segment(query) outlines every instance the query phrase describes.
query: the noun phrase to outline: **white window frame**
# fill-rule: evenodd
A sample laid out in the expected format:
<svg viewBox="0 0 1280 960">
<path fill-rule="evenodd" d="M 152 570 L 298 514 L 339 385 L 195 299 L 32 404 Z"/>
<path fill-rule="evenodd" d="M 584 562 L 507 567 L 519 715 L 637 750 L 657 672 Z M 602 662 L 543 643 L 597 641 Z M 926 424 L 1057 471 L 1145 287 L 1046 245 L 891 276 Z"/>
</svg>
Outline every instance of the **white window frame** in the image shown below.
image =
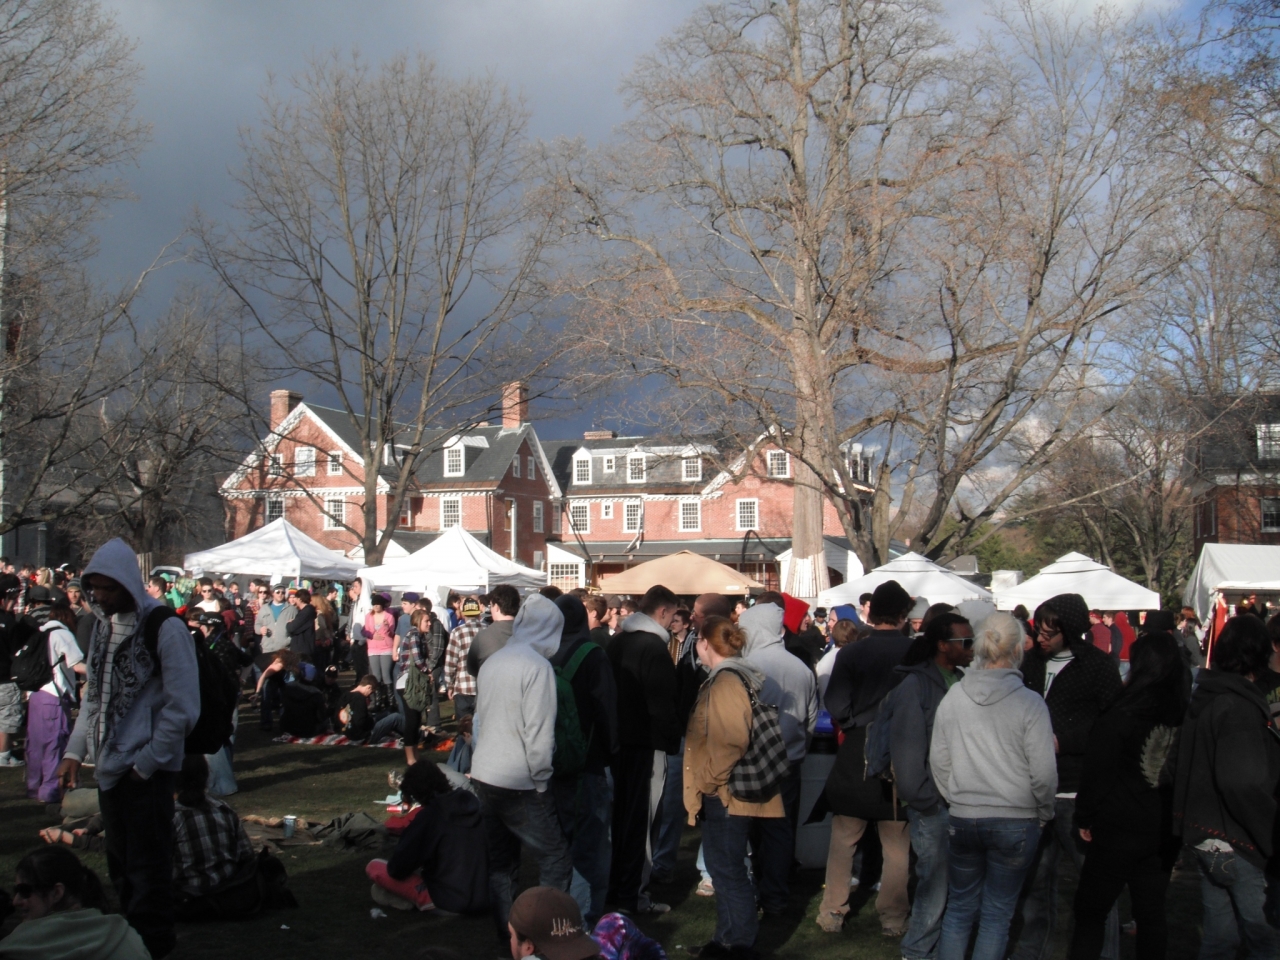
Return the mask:
<svg viewBox="0 0 1280 960">
<path fill-rule="evenodd" d="M 643 483 L 647 481 L 647 457 L 643 454 L 629 454 L 627 458 L 627 483 Z M 633 476 L 633 465 L 637 463 L 640 465 L 640 477 Z"/>
<path fill-rule="evenodd" d="M 514 478 L 521 478 L 521 457 L 517 454 L 513 459 L 511 467 L 511 473 Z"/>
<path fill-rule="evenodd" d="M 269 523 L 277 519 L 283 519 L 285 515 L 285 505 L 283 497 L 275 496 L 266 498 L 266 508 L 265 512 L 266 520 Z M 278 507 L 278 516 L 273 516 L 273 507 Z"/>
<path fill-rule="evenodd" d="M 772 479 L 786 479 L 791 477 L 790 456 L 787 451 L 770 449 L 766 453 L 766 475 Z M 782 468 L 780 473 L 774 468 L 775 457 L 780 457 Z"/>
<path fill-rule="evenodd" d="M 614 503 L 611 501 L 607 501 L 600 504 L 601 510 L 601 519 L 614 519 Z"/>
<path fill-rule="evenodd" d="M 1259 516 L 1260 524 L 1260 531 L 1266 533 L 1273 533 L 1280 532 L 1280 498 L 1274 497 L 1260 497 L 1259 502 L 1260 512 Z M 1268 523 L 1267 518 L 1269 511 L 1272 515 L 1272 521 Z M 1272 504 L 1272 509 L 1268 511 L 1268 504 Z"/>
<path fill-rule="evenodd" d="M 346 500 L 342 497 L 325 497 L 324 502 L 324 529 L 331 530 L 337 530 L 344 529 L 346 508 Z M 335 504 L 338 509 L 335 513 Z"/>
<path fill-rule="evenodd" d="M 702 457 L 689 457 L 682 460 L 682 480 L 687 482 L 696 481 L 701 481 L 702 477 Z"/>
<path fill-rule="evenodd" d="M 544 533 L 544 506 L 543 502 L 539 500 L 532 501 L 531 515 L 533 531 L 537 533 Z"/>
<path fill-rule="evenodd" d="M 701 500 L 689 499 L 678 501 L 679 512 L 678 523 L 680 532 L 697 532 L 701 530 Z M 693 508 L 691 524 L 686 513 L 686 508 Z"/>
<path fill-rule="evenodd" d="M 327 469 L 328 476 L 341 476 L 344 471 L 344 453 L 340 450 L 333 450 L 328 452 Z"/>
<path fill-rule="evenodd" d="M 616 456 L 607 456 L 603 458 L 603 472 L 607 474 L 613 474 L 616 469 Z"/>
<path fill-rule="evenodd" d="M 585 501 L 570 502 L 568 512 L 571 532 L 580 533 L 590 533 L 590 503 Z M 575 517 L 575 513 L 580 511 L 581 517 Z"/>
<path fill-rule="evenodd" d="M 642 531 L 644 518 L 643 501 L 635 500 L 631 500 L 623 502 L 623 533 L 637 533 Z"/>
<path fill-rule="evenodd" d="M 267 472 L 269 477 L 284 477 L 283 459 L 282 454 L 276 453 L 272 453 L 268 455 L 268 468 Z"/>
<path fill-rule="evenodd" d="M 563 563 L 553 562 L 548 564 L 548 582 L 565 590 L 578 589 L 582 584 L 582 563 Z"/>
<path fill-rule="evenodd" d="M 759 515 L 759 498 L 746 498 L 735 501 L 735 521 L 737 532 L 745 532 L 753 530 L 758 530 L 760 518 Z M 747 504 L 751 504 L 754 523 L 747 525 L 743 525 L 743 507 Z"/>
<path fill-rule="evenodd" d="M 300 446 L 295 448 L 293 467 L 294 477 L 311 477 L 315 475 L 316 461 L 316 452 L 314 448 Z"/>
<path fill-rule="evenodd" d="M 551 511 L 551 534 L 558 535 L 562 533 L 562 507 L 558 503 L 553 503 Z"/>
<path fill-rule="evenodd" d="M 397 529 L 412 529 L 414 525 L 413 518 L 413 497 L 407 496 L 403 499 L 397 525 Z"/>
<path fill-rule="evenodd" d="M 462 527 L 462 498 L 459 496 L 446 496 L 440 498 L 440 529 L 443 531 L 451 528 L 455 526 Z M 446 517 L 446 507 L 451 504 L 455 504 L 457 509 L 457 523 L 448 523 Z"/>
<path fill-rule="evenodd" d="M 526 469 L 527 478 L 531 480 L 536 480 L 537 478 L 536 459 L 532 456 L 528 456 L 527 459 L 527 471 Z"/>
<path fill-rule="evenodd" d="M 465 450 L 460 443 L 444 448 L 444 477 L 462 477 L 465 473 Z"/>
<path fill-rule="evenodd" d="M 1274 424 L 1256 424 L 1257 448 L 1258 460 L 1280 460 L 1280 423 Z"/>
<path fill-rule="evenodd" d="M 578 455 L 573 460 L 573 484 L 590 484 L 592 481 L 592 470 L 591 457 L 588 455 Z M 581 469 L 585 464 L 585 471 Z"/>
</svg>

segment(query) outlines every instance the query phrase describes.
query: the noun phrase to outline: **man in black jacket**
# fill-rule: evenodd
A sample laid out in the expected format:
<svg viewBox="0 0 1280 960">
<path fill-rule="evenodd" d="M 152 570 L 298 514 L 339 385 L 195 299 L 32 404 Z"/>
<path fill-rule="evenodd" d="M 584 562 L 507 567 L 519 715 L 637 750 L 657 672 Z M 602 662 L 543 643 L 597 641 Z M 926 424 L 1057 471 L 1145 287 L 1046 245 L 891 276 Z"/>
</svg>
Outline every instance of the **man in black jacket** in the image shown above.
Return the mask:
<svg viewBox="0 0 1280 960">
<path fill-rule="evenodd" d="M 289 649 L 298 654 L 300 658 L 308 662 L 312 662 L 315 648 L 315 628 L 317 612 L 315 607 L 311 606 L 311 595 L 309 590 L 303 588 L 296 591 L 290 602 L 297 610 L 293 618 L 284 625 L 289 638 Z"/>
<path fill-rule="evenodd" d="M 1280 747 L 1269 728 L 1268 703 L 1255 682 L 1266 666 L 1271 649 L 1266 629 L 1257 618 L 1247 614 L 1230 619 L 1214 645 L 1211 666 L 1199 672 L 1189 711 L 1179 736 L 1173 800 L 1173 827 L 1193 854 L 1200 869 L 1204 909 L 1201 957 L 1234 957 L 1242 939 L 1249 958 L 1280 956 L 1280 933 L 1268 923 L 1263 909 L 1267 894 L 1266 863 L 1273 854 L 1277 783 L 1280 778 Z"/>
<path fill-rule="evenodd" d="M 1055 801 L 1055 818 L 1042 832 L 1040 847 L 1020 909 L 1023 925 L 1012 953 L 1012 960 L 1044 960 L 1049 954 L 1057 913 L 1058 864 L 1063 852 L 1080 868 L 1085 852 L 1073 828 L 1075 804 L 1087 743 L 1095 721 L 1123 689 L 1116 661 L 1092 643 L 1088 605 L 1079 594 L 1060 594 L 1043 603 L 1035 613 L 1036 643 L 1021 664 L 1026 686 L 1044 696 L 1053 726 L 1058 773 L 1058 791 Z M 1103 960 L 1117 960 L 1119 947 L 1118 913 L 1113 909 L 1108 919 L 1102 955 Z"/>
<path fill-rule="evenodd" d="M 565 675 L 573 689 L 579 724 L 588 741 L 585 769 L 571 776 L 553 772 L 551 784 L 562 829 L 569 842 L 575 873 L 587 881 L 587 889 L 580 889 L 576 877 L 570 891 L 591 926 L 603 915 L 609 880 L 611 803 L 606 770 L 618 748 L 617 693 L 612 668 L 604 650 L 590 639 L 586 610 L 580 598 L 564 594 L 554 601 L 565 620 L 559 649 L 549 660 L 558 675 Z"/>
<path fill-rule="evenodd" d="M 677 711 L 676 670 L 668 650 L 669 634 L 667 629 L 680 604 L 670 589 L 657 584 L 644 595 L 637 611 L 622 621 L 620 631 L 612 637 L 607 652 L 616 680 L 620 747 L 612 762 L 614 785 L 612 852 L 608 901 L 623 909 L 643 913 L 665 913 L 670 906 L 651 902 L 647 889 L 651 868 L 650 832 L 661 800 L 666 770 L 666 754 L 678 752 L 682 732 Z"/>
<path fill-rule="evenodd" d="M 826 932 L 839 933 L 849 909 L 849 885 L 855 853 L 869 822 L 875 821 L 885 856 L 876 908 L 884 935 L 898 938 L 905 933 L 909 907 L 907 892 L 910 845 L 905 823 L 886 783 L 878 777 L 866 778 L 864 751 L 867 726 L 874 719 L 881 701 L 903 678 L 896 670 L 913 642 L 901 632 L 914 600 L 896 580 L 879 584 L 872 596 L 869 615 L 872 632 L 865 638 L 842 648 L 834 663 L 824 699 L 827 710 L 845 734 L 822 796 L 827 808 L 834 814 L 826 872 L 826 888 L 816 923 Z"/>
</svg>

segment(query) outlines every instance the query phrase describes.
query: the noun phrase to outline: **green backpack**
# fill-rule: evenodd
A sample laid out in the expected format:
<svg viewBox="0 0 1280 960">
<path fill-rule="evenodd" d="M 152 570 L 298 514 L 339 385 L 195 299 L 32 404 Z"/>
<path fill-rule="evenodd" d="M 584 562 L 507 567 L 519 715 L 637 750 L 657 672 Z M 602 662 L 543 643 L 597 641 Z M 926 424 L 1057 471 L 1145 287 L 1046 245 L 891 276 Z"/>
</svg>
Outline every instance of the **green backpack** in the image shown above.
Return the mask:
<svg viewBox="0 0 1280 960">
<path fill-rule="evenodd" d="M 553 777 L 577 776 L 585 767 L 591 731 L 583 731 L 572 686 L 572 680 L 581 664 L 589 653 L 600 648 L 595 643 L 585 642 L 563 667 L 555 668 L 557 707 L 553 761 Z"/>
</svg>

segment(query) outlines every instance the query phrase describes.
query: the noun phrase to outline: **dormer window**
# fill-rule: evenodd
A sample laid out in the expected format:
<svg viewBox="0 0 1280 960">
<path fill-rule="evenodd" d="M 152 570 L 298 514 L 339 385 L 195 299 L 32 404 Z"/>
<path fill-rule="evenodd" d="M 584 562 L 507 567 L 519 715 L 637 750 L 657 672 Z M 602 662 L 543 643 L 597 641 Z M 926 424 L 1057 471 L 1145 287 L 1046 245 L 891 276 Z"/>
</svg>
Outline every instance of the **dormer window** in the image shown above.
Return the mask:
<svg viewBox="0 0 1280 960">
<path fill-rule="evenodd" d="M 446 448 L 444 452 L 445 459 L 444 472 L 445 477 L 458 477 L 463 476 L 465 469 L 464 448 L 460 444 Z"/>
<path fill-rule="evenodd" d="M 691 457 L 682 459 L 682 479 L 685 481 L 700 481 L 702 478 L 702 459 L 699 457 Z"/>
<path fill-rule="evenodd" d="M 767 454 L 767 475 L 771 478 L 790 478 L 790 462 L 788 453 L 780 450 L 769 450 Z"/>
<path fill-rule="evenodd" d="M 582 454 L 574 458 L 574 466 L 573 479 L 575 484 L 589 484 L 591 481 L 591 459 L 589 454 Z"/>
<path fill-rule="evenodd" d="M 632 454 L 628 456 L 627 467 L 627 479 L 629 483 L 645 482 L 647 474 L 646 465 L 646 458 L 644 454 Z"/>
<path fill-rule="evenodd" d="M 1280 459 L 1280 424 L 1258 424 L 1256 427 L 1257 435 L 1258 460 L 1275 460 Z"/>
<path fill-rule="evenodd" d="M 613 474 L 616 469 L 616 458 L 613 456 L 603 457 L 603 471 L 607 474 Z"/>
</svg>

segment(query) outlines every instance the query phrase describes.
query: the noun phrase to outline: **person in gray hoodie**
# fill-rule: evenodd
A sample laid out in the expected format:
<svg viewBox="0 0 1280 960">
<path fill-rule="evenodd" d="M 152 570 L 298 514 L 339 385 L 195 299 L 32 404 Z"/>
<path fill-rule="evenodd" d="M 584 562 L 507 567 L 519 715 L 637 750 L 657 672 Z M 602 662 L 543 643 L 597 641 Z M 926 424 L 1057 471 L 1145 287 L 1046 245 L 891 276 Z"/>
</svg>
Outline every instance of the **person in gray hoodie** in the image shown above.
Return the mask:
<svg viewBox="0 0 1280 960">
<path fill-rule="evenodd" d="M 560 827 L 550 787 L 557 711 L 556 682 L 550 659 L 558 650 L 565 619 L 555 604 L 536 593 L 525 600 L 514 620 L 510 640 L 485 660 L 479 672 L 473 730 L 474 744 L 471 777 L 483 811 L 488 852 L 491 904 L 498 935 L 506 940 L 508 917 L 518 884 L 522 844 L 528 845 L 538 859 L 540 884 L 568 891 L 573 874 L 570 847 Z"/>
<path fill-rule="evenodd" d="M 82 762 L 93 761 L 104 828 L 108 868 L 127 920 L 137 930 L 154 959 L 168 955 L 175 946 L 172 875 L 174 797 L 186 739 L 199 718 L 200 692 L 194 643 L 185 625 L 163 603 L 146 593 L 134 551 L 123 540 L 113 539 L 97 550 L 81 577 L 98 621 L 91 640 L 79 713 L 57 774 L 63 787 L 76 788 Z M 149 623 L 154 644 L 147 640 Z"/>
<path fill-rule="evenodd" d="M 782 916 L 786 912 L 789 896 L 789 875 L 794 858 L 796 825 L 798 820 L 802 766 L 817 719 L 817 688 L 814 672 L 784 646 L 783 608 L 771 603 L 759 603 L 741 614 L 737 623 L 747 636 L 741 659 L 763 673 L 761 696 L 763 702 L 777 706 L 791 771 L 783 782 L 781 792 L 786 816 L 782 818 L 759 818 L 753 824 L 753 841 L 759 873 L 758 884 L 761 906 L 766 917 Z"/>
<path fill-rule="evenodd" d="M 1052 725 L 1045 701 L 1024 686 L 1020 670 L 1024 639 L 1020 624 L 1008 614 L 994 614 L 982 624 L 975 639 L 976 666 L 949 690 L 936 711 L 929 760 L 935 784 L 949 807 L 949 890 L 938 949 L 938 960 L 964 960 L 974 922 L 980 924 L 971 960 L 1002 960 L 1021 885 L 1034 860 L 1042 825 L 1053 818 L 1057 778 Z"/>
<path fill-rule="evenodd" d="M 907 931 L 902 940 L 903 960 L 932 960 L 936 955 L 948 889 L 947 841 L 950 813 L 933 779 L 928 755 L 937 709 L 947 692 L 964 677 L 962 670 L 973 661 L 973 630 L 967 618 L 948 612 L 935 616 L 909 650 L 904 663 L 895 669 L 904 676 L 900 684 L 890 693 L 892 712 L 889 730 L 889 757 L 898 797 L 906 804 L 911 846 L 916 855 L 917 884 Z"/>
</svg>

